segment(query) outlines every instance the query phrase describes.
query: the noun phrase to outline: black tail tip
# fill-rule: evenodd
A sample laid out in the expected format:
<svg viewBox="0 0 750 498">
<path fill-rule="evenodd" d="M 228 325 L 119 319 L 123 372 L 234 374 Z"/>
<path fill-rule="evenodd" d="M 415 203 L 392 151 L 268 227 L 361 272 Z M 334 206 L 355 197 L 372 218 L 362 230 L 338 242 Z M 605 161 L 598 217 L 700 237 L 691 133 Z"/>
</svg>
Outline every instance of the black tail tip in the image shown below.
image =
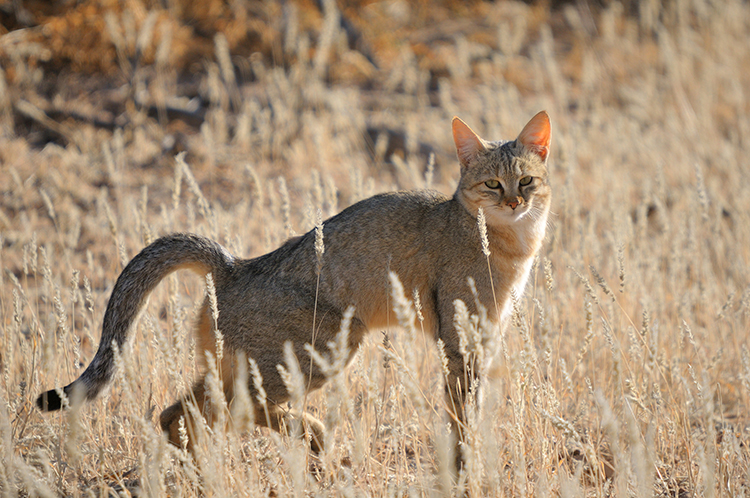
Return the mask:
<svg viewBox="0 0 750 498">
<path fill-rule="evenodd" d="M 36 403 L 37 406 L 41 411 L 46 412 L 60 410 L 62 407 L 62 399 L 55 390 L 50 390 L 43 393 L 37 398 Z"/>
</svg>

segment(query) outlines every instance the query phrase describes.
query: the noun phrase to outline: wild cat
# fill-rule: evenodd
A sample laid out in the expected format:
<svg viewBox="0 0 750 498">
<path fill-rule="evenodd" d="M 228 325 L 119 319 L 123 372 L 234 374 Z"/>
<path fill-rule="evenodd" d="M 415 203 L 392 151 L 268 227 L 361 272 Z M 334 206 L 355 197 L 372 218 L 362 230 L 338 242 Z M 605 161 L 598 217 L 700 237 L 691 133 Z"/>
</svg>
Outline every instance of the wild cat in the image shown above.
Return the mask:
<svg viewBox="0 0 750 498">
<path fill-rule="evenodd" d="M 450 373 L 445 386 L 449 416 L 460 429 L 465 417 L 461 404 L 476 373 L 466 371 L 454 322 L 455 300 L 464 301 L 470 313 L 477 313 L 475 293 L 493 323 L 502 325 L 509 311 L 512 291 L 520 296 L 526 284 L 534 258 L 544 239 L 551 197 L 546 164 L 550 145 L 550 120 L 544 110 L 533 117 L 513 142 L 486 142 L 457 117 L 453 119 L 452 130 L 460 166 L 460 179 L 454 195 L 450 198 L 434 191 L 405 191 L 380 194 L 354 204 L 323 223 L 325 254 L 320 267 L 315 248 L 315 230 L 291 239 L 271 253 L 249 260 L 236 258 L 216 242 L 196 235 L 180 233 L 162 237 L 148 246 L 130 261 L 116 282 L 104 316 L 102 336 L 97 353 L 82 375 L 62 390 L 70 397 L 77 389 L 85 399 L 94 399 L 111 379 L 114 371 L 114 342 L 121 352 L 130 330 L 150 291 L 169 273 L 186 268 L 214 277 L 219 315 L 216 325 L 206 298 L 197 319 L 197 350 L 215 353 L 215 325 L 223 333 L 223 387 L 228 401 L 232 399 L 238 353 L 255 360 L 261 373 L 271 415 L 256 406 L 255 422 L 280 431 L 285 417 L 297 417 L 311 434 L 311 448 L 316 452 L 322 449 L 324 425 L 307 413 L 291 413 L 286 407 L 289 394 L 276 365 L 285 365 L 284 344 L 290 342 L 310 390 L 319 388 L 326 379 L 304 346 L 312 342 L 316 351 L 326 352 L 339 331 L 346 309 L 353 306 L 348 344 L 351 358 L 367 331 L 389 326 L 390 271 L 395 273 L 406 290 L 418 292 L 422 305 L 424 331 L 443 343 Z M 185 408 L 189 400 L 194 400 L 209 424 L 213 422 L 203 377 L 187 395 L 163 411 L 159 420 L 171 443 L 180 446 L 179 422 L 183 416 L 190 438 L 195 438 L 193 413 Z M 43 411 L 59 410 L 64 402 L 54 389 L 41 394 L 36 402 Z M 485 217 L 490 256 L 488 265 L 476 219 L 481 207 Z M 257 391 L 252 381 L 247 385 L 253 400 Z M 473 278 L 475 292 L 468 283 Z"/>
</svg>

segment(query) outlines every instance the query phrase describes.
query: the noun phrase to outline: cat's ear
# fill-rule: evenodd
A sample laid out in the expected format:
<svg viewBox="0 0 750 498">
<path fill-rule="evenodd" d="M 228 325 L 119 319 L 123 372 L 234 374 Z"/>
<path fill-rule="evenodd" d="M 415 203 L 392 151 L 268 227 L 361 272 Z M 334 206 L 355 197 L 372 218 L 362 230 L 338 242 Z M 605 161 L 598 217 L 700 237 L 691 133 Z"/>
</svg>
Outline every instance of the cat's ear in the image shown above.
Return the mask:
<svg viewBox="0 0 750 498">
<path fill-rule="evenodd" d="M 473 159 L 481 152 L 485 151 L 485 146 L 481 138 L 467 125 L 458 117 L 454 117 L 452 123 L 452 128 L 453 136 L 457 151 L 457 154 L 462 167 L 468 167 Z"/>
<path fill-rule="evenodd" d="M 541 111 L 532 118 L 526 125 L 518 136 L 517 141 L 526 148 L 534 152 L 544 161 L 545 161 L 549 153 L 550 139 L 550 132 L 551 130 L 549 117 L 546 111 Z"/>
</svg>

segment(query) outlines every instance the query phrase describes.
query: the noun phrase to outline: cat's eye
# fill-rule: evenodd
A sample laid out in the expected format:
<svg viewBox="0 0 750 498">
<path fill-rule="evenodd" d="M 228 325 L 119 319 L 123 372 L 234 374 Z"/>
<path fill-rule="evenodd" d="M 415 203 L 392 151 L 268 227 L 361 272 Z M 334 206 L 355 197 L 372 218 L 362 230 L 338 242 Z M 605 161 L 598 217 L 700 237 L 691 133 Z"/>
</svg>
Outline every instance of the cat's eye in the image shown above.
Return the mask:
<svg viewBox="0 0 750 498">
<path fill-rule="evenodd" d="M 520 186 L 526 186 L 530 184 L 532 182 L 533 178 L 531 176 L 527 176 L 522 178 L 521 178 L 519 182 Z"/>
<path fill-rule="evenodd" d="M 499 189 L 500 187 L 501 186 L 499 181 L 495 180 L 489 180 L 485 182 L 485 184 L 486 186 L 491 189 Z"/>
</svg>

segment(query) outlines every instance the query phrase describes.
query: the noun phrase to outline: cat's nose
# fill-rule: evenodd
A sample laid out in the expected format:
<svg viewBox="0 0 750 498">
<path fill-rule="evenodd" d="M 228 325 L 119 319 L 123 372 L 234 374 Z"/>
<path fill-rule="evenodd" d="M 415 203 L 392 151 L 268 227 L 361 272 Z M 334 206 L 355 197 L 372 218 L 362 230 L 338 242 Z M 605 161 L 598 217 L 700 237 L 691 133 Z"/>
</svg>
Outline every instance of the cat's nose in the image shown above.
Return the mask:
<svg viewBox="0 0 750 498">
<path fill-rule="evenodd" d="M 515 198 L 506 200 L 506 204 L 512 208 L 514 211 L 520 202 L 518 198 L 517 197 Z"/>
</svg>

